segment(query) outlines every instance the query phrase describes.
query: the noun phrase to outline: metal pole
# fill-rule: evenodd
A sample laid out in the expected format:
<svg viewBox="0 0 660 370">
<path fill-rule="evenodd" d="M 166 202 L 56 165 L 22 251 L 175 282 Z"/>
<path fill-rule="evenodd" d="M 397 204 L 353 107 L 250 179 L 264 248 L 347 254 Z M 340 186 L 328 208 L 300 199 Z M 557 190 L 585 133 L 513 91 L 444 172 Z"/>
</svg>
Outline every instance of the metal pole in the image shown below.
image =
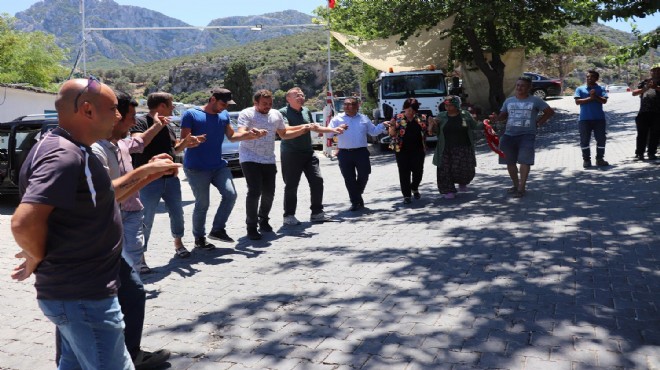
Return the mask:
<svg viewBox="0 0 660 370">
<path fill-rule="evenodd" d="M 83 76 L 87 76 L 86 65 L 86 39 L 85 18 L 85 0 L 81 0 L 81 11 L 82 17 L 81 15 L 82 27 L 82 51 L 83 71 Z"/>
</svg>

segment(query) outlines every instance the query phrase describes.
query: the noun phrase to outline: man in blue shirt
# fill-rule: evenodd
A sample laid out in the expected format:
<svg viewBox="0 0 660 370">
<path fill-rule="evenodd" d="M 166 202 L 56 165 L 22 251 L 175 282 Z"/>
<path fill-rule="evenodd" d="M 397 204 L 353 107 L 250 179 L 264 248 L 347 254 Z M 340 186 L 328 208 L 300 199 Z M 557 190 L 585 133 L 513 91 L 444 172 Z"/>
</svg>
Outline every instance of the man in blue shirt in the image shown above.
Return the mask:
<svg viewBox="0 0 660 370">
<path fill-rule="evenodd" d="M 193 234 L 196 248 L 213 249 L 214 245 L 207 242 L 205 228 L 206 216 L 209 206 L 209 195 L 210 185 L 216 187 L 221 195 L 222 199 L 214 217 L 209 238 L 227 242 L 235 242 L 226 232 L 226 223 L 233 209 L 237 196 L 231 172 L 222 156 L 222 144 L 226 136 L 229 140 L 234 141 L 256 139 L 258 135 L 251 131 L 239 134 L 234 131 L 230 123 L 229 115 L 226 110 L 228 104 L 234 104 L 230 90 L 223 88 L 216 88 L 211 91 L 211 95 L 207 104 L 199 108 L 189 109 L 183 114 L 181 124 L 181 140 L 190 135 L 205 137 L 205 141 L 196 147 L 186 149 L 184 157 L 184 171 L 195 197 L 195 204 L 193 212 Z"/>
<path fill-rule="evenodd" d="M 592 130 L 596 141 L 596 166 L 608 166 L 609 164 L 604 158 L 606 139 L 606 122 L 603 110 L 603 105 L 608 101 L 608 96 L 604 88 L 597 84 L 599 77 L 599 73 L 593 70 L 588 70 L 586 80 L 586 85 L 579 86 L 575 91 L 574 97 L 576 104 L 580 106 L 579 124 L 580 142 L 580 146 L 582 151 L 583 163 L 583 168 L 590 168 L 592 165 L 590 154 L 590 143 Z"/>
</svg>

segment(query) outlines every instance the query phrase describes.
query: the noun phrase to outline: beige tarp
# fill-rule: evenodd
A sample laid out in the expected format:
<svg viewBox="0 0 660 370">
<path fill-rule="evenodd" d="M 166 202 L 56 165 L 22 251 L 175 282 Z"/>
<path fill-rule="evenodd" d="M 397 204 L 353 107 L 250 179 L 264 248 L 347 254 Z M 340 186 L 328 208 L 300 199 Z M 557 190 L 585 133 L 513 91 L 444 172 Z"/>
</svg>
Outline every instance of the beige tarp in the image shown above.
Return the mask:
<svg viewBox="0 0 660 370">
<path fill-rule="evenodd" d="M 468 94 L 467 101 L 478 107 L 484 112 L 490 111 L 490 106 L 488 98 L 489 94 L 489 85 L 486 77 L 477 67 L 470 64 L 463 63 L 461 66 L 462 78 L 462 85 L 466 94 Z M 525 60 L 524 49 L 521 48 L 517 49 L 512 49 L 500 57 L 505 65 L 505 74 L 503 83 L 505 96 L 513 96 L 516 80 L 524 72 Z M 491 53 L 483 53 L 487 60 L 491 60 Z"/>
<path fill-rule="evenodd" d="M 442 68 L 446 67 L 451 42 L 450 38 L 442 39 L 442 31 L 453 27 L 454 16 L 438 23 L 435 27 L 428 31 L 422 30 L 418 37 L 412 36 L 401 46 L 396 43 L 401 35 L 396 35 L 383 39 L 365 41 L 357 43 L 350 42 L 357 40 L 356 36 L 347 35 L 336 32 L 330 32 L 337 40 L 356 56 L 367 64 L 385 73 L 391 67 L 395 72 L 425 69 L 428 65 L 432 64 Z"/>
</svg>

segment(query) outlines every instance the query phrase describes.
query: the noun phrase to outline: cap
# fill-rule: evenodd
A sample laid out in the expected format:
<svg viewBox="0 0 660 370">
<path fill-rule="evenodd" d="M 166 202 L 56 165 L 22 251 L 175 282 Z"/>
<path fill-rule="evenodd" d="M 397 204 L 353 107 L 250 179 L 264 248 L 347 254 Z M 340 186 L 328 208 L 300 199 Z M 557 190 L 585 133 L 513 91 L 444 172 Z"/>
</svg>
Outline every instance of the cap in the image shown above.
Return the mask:
<svg viewBox="0 0 660 370">
<path fill-rule="evenodd" d="M 216 100 L 221 100 L 226 103 L 229 104 L 236 104 L 232 99 L 232 95 L 231 91 L 225 88 L 215 88 L 211 90 L 211 92 L 212 96 L 216 98 Z"/>
</svg>

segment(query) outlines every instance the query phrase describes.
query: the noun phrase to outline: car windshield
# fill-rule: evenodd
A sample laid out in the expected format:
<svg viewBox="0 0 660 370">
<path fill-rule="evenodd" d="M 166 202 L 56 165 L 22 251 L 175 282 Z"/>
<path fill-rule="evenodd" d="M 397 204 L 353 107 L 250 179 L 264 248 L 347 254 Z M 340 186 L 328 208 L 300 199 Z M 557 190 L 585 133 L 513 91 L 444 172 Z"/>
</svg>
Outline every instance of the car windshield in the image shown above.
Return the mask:
<svg viewBox="0 0 660 370">
<path fill-rule="evenodd" d="M 412 75 L 390 76 L 383 77 L 382 84 L 383 98 L 388 99 L 400 99 L 410 97 L 429 97 L 442 96 L 446 95 L 446 87 L 443 74 L 420 74 L 418 75 Z"/>
</svg>

